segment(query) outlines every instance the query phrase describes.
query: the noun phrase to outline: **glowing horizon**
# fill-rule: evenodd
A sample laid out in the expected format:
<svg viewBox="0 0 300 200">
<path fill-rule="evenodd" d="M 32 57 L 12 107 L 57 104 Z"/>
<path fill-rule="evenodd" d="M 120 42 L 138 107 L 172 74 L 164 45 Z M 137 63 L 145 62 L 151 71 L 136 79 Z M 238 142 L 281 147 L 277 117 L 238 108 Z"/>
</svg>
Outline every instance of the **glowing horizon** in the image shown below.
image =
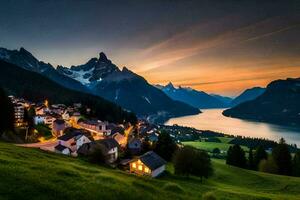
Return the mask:
<svg viewBox="0 0 300 200">
<path fill-rule="evenodd" d="M 297 10 L 297 6 L 289 2 L 263 2 L 257 3 L 249 1 L 242 2 L 230 1 L 211 2 L 194 0 L 186 1 L 166 1 L 144 2 L 140 1 L 123 4 L 116 2 L 106 2 L 105 7 L 98 1 L 79 1 L 75 4 L 69 4 L 69 0 L 64 0 L 59 3 L 43 1 L 38 3 L 34 0 L 22 1 L 17 3 L 13 0 L 4 4 L 0 9 L 0 35 L 2 39 L 0 47 L 15 49 L 22 46 L 30 51 L 40 60 L 56 65 L 70 66 L 86 63 L 90 58 L 95 57 L 102 51 L 120 68 L 124 66 L 144 77 L 151 84 L 166 84 L 170 82 L 177 86 L 189 87 L 207 92 L 230 96 L 236 96 L 245 89 L 257 86 L 264 87 L 273 80 L 300 77 L 300 16 Z"/>
</svg>

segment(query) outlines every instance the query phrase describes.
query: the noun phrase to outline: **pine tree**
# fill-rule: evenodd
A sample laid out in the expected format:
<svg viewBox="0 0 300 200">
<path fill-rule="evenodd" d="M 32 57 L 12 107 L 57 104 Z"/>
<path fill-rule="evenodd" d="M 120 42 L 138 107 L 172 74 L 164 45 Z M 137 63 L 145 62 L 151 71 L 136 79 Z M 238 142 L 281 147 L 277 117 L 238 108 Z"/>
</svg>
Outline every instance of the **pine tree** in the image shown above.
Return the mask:
<svg viewBox="0 0 300 200">
<path fill-rule="evenodd" d="M 272 152 L 272 156 L 274 160 L 278 167 L 278 173 L 282 175 L 291 175 L 292 173 L 292 165 L 291 154 L 290 154 L 288 145 L 286 144 L 284 139 L 282 138 L 281 137 L 279 144 L 274 148 Z"/>
<path fill-rule="evenodd" d="M 296 153 L 293 159 L 293 175 L 299 177 L 300 177 L 300 151 L 296 152 Z"/>
<path fill-rule="evenodd" d="M 268 156 L 268 155 L 264 148 L 262 147 L 264 146 L 259 146 L 256 150 L 254 154 L 254 167 L 257 171 L 258 167 L 258 166 L 261 160 L 267 160 Z"/>
<path fill-rule="evenodd" d="M 247 164 L 247 161 L 245 156 L 245 152 L 244 151 L 239 145 L 235 144 L 234 146 L 229 148 L 227 155 L 227 159 L 226 162 L 227 164 L 243 168 L 246 168 Z"/>
<path fill-rule="evenodd" d="M 254 159 L 253 154 L 253 152 L 252 147 L 249 152 L 248 161 L 248 168 L 252 170 L 255 169 Z"/>
<path fill-rule="evenodd" d="M 168 132 L 167 132 L 163 130 L 159 135 L 157 143 L 156 143 L 154 151 L 163 158 L 168 161 L 169 161 L 172 159 L 173 155 L 177 148 L 177 146 L 176 144 L 171 137 Z"/>
</svg>

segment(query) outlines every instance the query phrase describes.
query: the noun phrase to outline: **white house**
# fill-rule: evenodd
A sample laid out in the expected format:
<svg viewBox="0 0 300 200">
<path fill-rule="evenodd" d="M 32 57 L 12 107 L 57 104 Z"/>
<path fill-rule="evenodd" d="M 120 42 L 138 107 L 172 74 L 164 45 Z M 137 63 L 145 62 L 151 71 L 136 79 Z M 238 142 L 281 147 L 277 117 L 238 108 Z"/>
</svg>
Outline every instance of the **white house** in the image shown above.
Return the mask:
<svg viewBox="0 0 300 200">
<path fill-rule="evenodd" d="M 90 143 L 91 141 L 90 139 L 79 131 L 73 131 L 59 137 L 58 140 L 59 144 L 63 145 L 63 146 L 67 147 L 73 152 L 77 151 L 83 144 Z"/>
<path fill-rule="evenodd" d="M 45 122 L 45 116 L 41 115 L 37 115 L 35 116 L 34 117 L 34 124 L 36 125 L 40 124 L 44 124 Z"/>
<path fill-rule="evenodd" d="M 144 175 L 154 177 L 156 177 L 163 173 L 165 170 L 166 161 L 163 159 L 158 155 L 152 151 L 150 151 L 137 158 L 132 160 L 130 163 L 130 172 L 133 173 L 140 175 Z"/>
<path fill-rule="evenodd" d="M 76 151 L 84 144 L 92 142 L 91 141 L 89 138 L 82 134 L 83 135 L 79 135 L 75 137 L 76 145 Z"/>
<path fill-rule="evenodd" d="M 99 120 L 79 120 L 78 123 L 79 126 L 83 129 L 90 131 L 95 139 L 100 139 L 104 137 L 102 136 L 109 136 L 111 134 L 111 130 L 109 129 L 108 128 L 108 122 L 103 122 Z"/>
</svg>

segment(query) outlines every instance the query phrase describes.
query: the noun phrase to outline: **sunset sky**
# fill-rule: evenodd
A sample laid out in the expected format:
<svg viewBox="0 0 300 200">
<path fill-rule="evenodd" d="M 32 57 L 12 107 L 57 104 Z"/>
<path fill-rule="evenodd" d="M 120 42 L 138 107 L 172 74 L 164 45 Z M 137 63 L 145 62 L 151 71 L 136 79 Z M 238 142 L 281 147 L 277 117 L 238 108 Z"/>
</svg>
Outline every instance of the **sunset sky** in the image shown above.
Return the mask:
<svg viewBox="0 0 300 200">
<path fill-rule="evenodd" d="M 165 84 L 170 81 L 177 85 L 190 87 L 212 93 L 234 96 L 246 88 L 257 86 L 264 86 L 272 80 L 280 78 L 295 77 L 300 77 L 300 1 L 292 1 L 284 0 L 280 1 L 254 0 L 245 1 L 229 0 L 225 1 L 159 0 L 146 1 L 142 0 L 121 1 L 67 0 L 56 1 L 36 0 L 14 0 L 8 1 L 0 0 L 0 46 L 11 49 L 18 49 L 22 46 L 31 52 L 39 59 L 54 65 L 72 66 L 84 63 L 92 57 L 96 57 L 100 51 L 105 52 L 110 59 L 120 67 L 125 66 L 144 77 L 152 84 Z"/>
</svg>

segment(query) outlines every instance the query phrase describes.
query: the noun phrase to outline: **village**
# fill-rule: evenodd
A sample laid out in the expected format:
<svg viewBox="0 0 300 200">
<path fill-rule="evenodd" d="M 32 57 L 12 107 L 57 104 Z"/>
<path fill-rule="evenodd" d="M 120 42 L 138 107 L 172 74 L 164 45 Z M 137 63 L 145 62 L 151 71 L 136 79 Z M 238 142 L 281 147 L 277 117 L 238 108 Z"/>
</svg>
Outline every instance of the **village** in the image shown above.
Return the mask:
<svg viewBox="0 0 300 200">
<path fill-rule="evenodd" d="M 107 165 L 113 167 L 118 167 L 130 173 L 154 177 L 161 175 L 165 170 L 166 161 L 149 148 L 142 148 L 145 142 L 150 145 L 158 141 L 159 132 L 157 126 L 151 124 L 146 121 L 140 120 L 137 125 L 125 124 L 116 124 L 92 118 L 88 118 L 81 113 L 82 109 L 85 109 L 85 112 L 91 112 L 91 108 L 85 108 L 79 103 L 75 103 L 71 106 L 67 106 L 63 104 L 51 104 L 46 100 L 39 103 L 30 102 L 22 98 L 18 98 L 13 96 L 9 96 L 14 106 L 15 126 L 25 130 L 25 140 L 28 136 L 28 127 L 30 126 L 27 119 L 30 112 L 33 123 L 33 127 L 43 127 L 45 131 L 48 129 L 51 134 L 47 136 L 40 135 L 37 142 L 31 143 L 19 144 L 22 146 L 32 148 L 38 148 L 45 151 L 53 152 L 67 156 L 78 157 L 88 157 L 101 148 L 101 155 L 97 155 Z M 37 128 L 33 132 L 38 132 Z"/>
</svg>

